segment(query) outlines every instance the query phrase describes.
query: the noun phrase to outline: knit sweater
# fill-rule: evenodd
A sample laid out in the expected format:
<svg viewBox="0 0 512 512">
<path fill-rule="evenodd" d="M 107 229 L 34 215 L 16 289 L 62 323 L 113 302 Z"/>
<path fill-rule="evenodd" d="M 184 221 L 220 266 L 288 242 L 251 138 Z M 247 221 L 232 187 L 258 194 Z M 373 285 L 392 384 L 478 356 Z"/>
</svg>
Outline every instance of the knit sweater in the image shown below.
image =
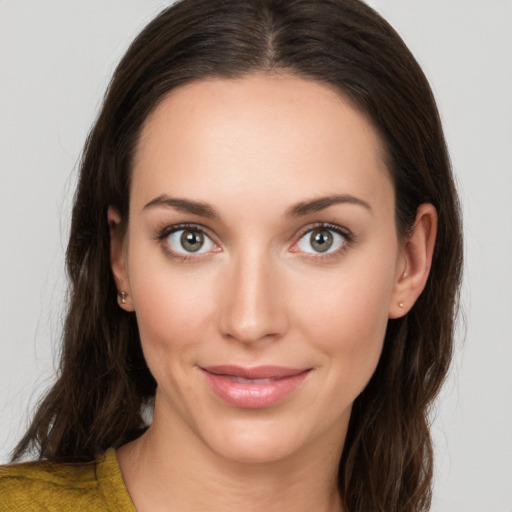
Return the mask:
<svg viewBox="0 0 512 512">
<path fill-rule="evenodd" d="M 137 512 L 126 489 L 116 457 L 114 449 L 110 449 L 92 463 L 68 464 L 55 464 L 47 462 L 31 462 L 19 464 L 0 466 L 0 512 L 59 512 L 96 511 Z"/>
</svg>

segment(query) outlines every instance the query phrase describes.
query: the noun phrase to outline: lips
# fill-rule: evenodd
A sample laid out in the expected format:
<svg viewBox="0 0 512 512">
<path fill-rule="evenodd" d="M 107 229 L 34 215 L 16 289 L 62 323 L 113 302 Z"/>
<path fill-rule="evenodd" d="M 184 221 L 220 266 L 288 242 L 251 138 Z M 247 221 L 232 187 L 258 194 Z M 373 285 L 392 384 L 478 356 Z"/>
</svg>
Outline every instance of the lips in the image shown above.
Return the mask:
<svg viewBox="0 0 512 512">
<path fill-rule="evenodd" d="M 269 407 L 277 404 L 294 391 L 306 379 L 312 368 L 293 368 L 278 366 L 263 366 L 248 368 L 231 365 L 220 365 L 200 368 L 214 393 L 225 402 L 235 407 L 253 409 Z"/>
</svg>

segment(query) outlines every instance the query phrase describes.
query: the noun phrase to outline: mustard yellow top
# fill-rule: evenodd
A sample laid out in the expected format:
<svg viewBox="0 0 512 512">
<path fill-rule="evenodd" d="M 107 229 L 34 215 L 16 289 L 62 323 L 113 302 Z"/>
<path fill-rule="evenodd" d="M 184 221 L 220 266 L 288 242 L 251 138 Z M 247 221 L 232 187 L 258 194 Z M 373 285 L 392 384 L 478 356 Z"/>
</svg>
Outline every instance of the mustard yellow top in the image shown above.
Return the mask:
<svg viewBox="0 0 512 512">
<path fill-rule="evenodd" d="M 0 512 L 83 512 L 95 511 L 136 512 L 123 480 L 114 449 L 109 449 L 106 453 L 97 458 L 95 462 L 79 464 L 55 464 L 47 462 L 31 462 L 19 464 L 0 466 Z"/>
</svg>

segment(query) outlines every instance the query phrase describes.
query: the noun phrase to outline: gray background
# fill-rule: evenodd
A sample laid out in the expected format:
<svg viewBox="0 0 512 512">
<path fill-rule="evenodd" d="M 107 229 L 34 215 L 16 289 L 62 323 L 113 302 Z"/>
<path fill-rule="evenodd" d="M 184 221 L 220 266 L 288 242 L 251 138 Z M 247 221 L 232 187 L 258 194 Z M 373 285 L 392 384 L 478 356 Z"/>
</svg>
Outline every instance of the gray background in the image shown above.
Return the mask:
<svg viewBox="0 0 512 512">
<path fill-rule="evenodd" d="M 465 325 L 459 329 L 457 354 L 452 372 L 438 403 L 433 428 L 437 457 L 434 512 L 512 512 L 512 150 L 512 0 L 375 0 L 368 2 L 389 20 L 414 52 L 430 80 L 440 107 L 464 208 L 467 258 L 463 294 Z M 63 262 L 77 162 L 87 132 L 94 119 L 108 79 L 131 39 L 167 2 L 156 0 L 0 0 L 0 461 L 4 463 L 27 423 L 27 418 L 41 392 L 50 384 L 55 366 L 65 293 Z"/>
</svg>

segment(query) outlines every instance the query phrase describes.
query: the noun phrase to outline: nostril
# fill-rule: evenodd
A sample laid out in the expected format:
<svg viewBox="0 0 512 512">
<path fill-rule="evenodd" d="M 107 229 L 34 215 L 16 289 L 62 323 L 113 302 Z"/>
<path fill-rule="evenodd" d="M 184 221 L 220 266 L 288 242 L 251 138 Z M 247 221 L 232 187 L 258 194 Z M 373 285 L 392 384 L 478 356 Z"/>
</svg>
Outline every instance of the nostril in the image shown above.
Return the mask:
<svg viewBox="0 0 512 512">
<path fill-rule="evenodd" d="M 267 255 L 258 249 L 250 254 L 246 252 L 238 255 L 236 261 L 232 261 L 228 270 L 229 274 L 225 275 L 218 290 L 219 318 L 219 329 L 225 337 L 247 344 L 278 339 L 286 331 L 286 306 L 280 295 L 280 289 L 277 282 L 279 277 L 273 269 Z"/>
</svg>

